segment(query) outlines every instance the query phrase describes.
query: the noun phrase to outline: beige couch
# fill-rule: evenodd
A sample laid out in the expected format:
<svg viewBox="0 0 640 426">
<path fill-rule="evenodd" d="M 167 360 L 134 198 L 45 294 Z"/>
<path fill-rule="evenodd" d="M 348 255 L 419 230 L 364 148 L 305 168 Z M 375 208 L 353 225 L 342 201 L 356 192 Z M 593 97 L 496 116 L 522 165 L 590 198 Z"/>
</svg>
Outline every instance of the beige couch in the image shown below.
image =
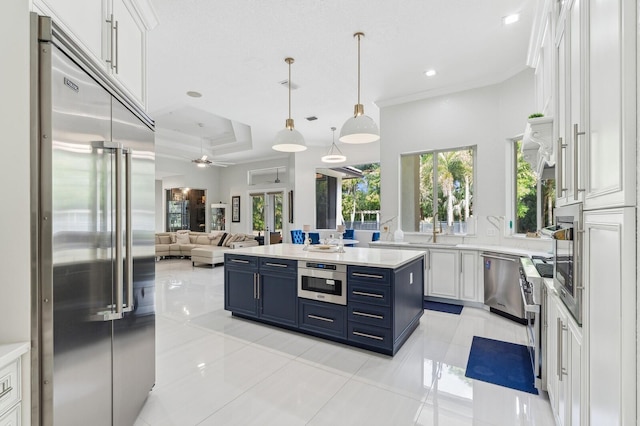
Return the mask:
<svg viewBox="0 0 640 426">
<path fill-rule="evenodd" d="M 252 235 L 227 233 L 219 231 L 214 231 L 210 233 L 195 232 L 189 231 L 179 231 L 177 232 L 168 232 L 156 233 L 155 238 L 155 248 L 156 258 L 159 259 L 171 256 L 192 258 L 192 251 L 197 248 L 195 261 L 212 264 L 224 262 L 224 253 L 235 248 L 255 246 L 259 244 Z"/>
</svg>

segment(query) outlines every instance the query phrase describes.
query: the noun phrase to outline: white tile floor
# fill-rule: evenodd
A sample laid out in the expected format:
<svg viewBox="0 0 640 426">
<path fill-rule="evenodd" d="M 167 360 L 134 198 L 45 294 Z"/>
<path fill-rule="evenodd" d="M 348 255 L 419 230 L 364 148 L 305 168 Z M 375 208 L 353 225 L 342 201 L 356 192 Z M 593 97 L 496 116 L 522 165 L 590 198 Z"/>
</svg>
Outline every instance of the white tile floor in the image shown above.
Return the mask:
<svg viewBox="0 0 640 426">
<path fill-rule="evenodd" d="M 137 421 L 135 426 L 192 425 L 382 425 L 477 426 L 554 425 L 547 396 L 537 396 L 466 378 L 464 374 L 473 335 L 523 344 L 527 342 L 524 327 L 483 310 L 465 307 L 461 315 L 425 311 L 419 327 L 396 355 L 390 357 L 232 317 L 223 308 L 223 267 L 192 267 L 190 261 L 177 259 L 156 262 L 157 304 L 157 381 Z"/>
</svg>

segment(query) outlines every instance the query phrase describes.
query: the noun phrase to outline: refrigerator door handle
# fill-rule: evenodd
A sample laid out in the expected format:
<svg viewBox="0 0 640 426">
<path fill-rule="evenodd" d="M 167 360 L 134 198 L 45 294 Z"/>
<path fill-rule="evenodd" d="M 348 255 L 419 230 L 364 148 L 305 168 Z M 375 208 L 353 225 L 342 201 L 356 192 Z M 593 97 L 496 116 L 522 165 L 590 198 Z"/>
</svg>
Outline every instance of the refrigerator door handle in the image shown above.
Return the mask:
<svg viewBox="0 0 640 426">
<path fill-rule="evenodd" d="M 123 288 L 124 284 L 123 275 L 123 240 L 122 195 L 122 157 L 123 149 L 119 144 L 115 149 L 115 214 L 115 266 L 114 270 L 115 274 L 115 319 L 121 319 L 123 315 Z"/>
<path fill-rule="evenodd" d="M 125 213 L 126 222 L 125 220 L 125 240 L 126 256 L 125 260 L 126 286 L 126 299 L 124 308 L 124 312 L 129 312 L 134 309 L 133 280 L 133 266 L 132 233 L 132 199 L 131 201 L 132 154 L 131 149 L 123 149 L 125 160 Z"/>
</svg>

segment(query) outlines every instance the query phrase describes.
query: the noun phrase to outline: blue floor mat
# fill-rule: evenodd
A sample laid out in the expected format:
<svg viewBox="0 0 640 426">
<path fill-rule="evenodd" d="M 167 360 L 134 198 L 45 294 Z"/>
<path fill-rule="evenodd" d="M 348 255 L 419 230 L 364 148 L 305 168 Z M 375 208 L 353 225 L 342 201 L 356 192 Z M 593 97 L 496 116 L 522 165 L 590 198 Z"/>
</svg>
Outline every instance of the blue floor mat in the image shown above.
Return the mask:
<svg viewBox="0 0 640 426">
<path fill-rule="evenodd" d="M 439 302 L 427 301 L 425 300 L 423 305 L 424 309 L 454 314 L 459 315 L 463 308 L 463 306 L 444 303 Z"/>
<path fill-rule="evenodd" d="M 490 339 L 474 336 L 470 352 L 465 376 L 474 379 L 538 395 L 536 388 L 528 349 L 526 346 Z"/>
</svg>

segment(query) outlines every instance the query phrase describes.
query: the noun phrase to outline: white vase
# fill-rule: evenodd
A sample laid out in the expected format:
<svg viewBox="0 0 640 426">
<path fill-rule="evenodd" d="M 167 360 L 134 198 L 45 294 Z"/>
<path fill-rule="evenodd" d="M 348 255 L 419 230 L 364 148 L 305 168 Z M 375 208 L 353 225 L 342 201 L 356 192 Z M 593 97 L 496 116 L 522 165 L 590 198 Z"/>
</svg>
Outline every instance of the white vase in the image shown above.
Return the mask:
<svg viewBox="0 0 640 426">
<path fill-rule="evenodd" d="M 398 242 L 402 242 L 404 237 L 404 234 L 402 230 L 398 228 L 394 233 L 394 241 Z"/>
</svg>

